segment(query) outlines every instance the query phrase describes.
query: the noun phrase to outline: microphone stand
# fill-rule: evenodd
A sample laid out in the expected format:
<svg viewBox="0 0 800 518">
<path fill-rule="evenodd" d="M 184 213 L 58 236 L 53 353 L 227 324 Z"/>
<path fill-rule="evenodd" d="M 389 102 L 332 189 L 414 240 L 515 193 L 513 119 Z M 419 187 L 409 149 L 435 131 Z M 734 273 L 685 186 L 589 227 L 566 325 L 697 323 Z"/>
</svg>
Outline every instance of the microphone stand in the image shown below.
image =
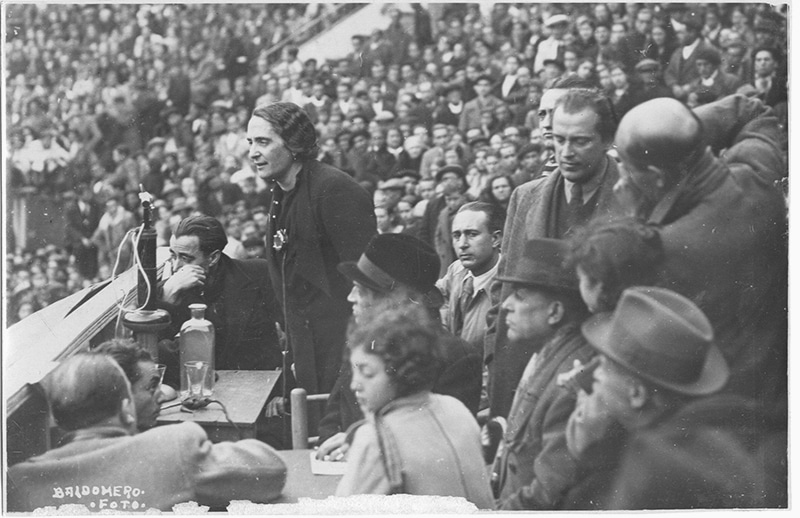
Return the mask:
<svg viewBox="0 0 800 518">
<path fill-rule="evenodd" d="M 157 233 L 152 224 L 152 207 L 153 197 L 148 193 L 143 191 L 139 193 L 143 212 L 143 224 L 140 231 L 136 253 L 138 255 L 141 268 L 138 273 L 137 290 L 137 307 L 144 309 L 126 312 L 123 318 L 123 324 L 134 333 L 135 340 L 149 351 L 156 363 L 158 363 L 158 333 L 169 326 L 171 319 L 169 313 L 165 310 L 156 308 L 157 280 L 156 250 L 157 238 Z"/>
</svg>

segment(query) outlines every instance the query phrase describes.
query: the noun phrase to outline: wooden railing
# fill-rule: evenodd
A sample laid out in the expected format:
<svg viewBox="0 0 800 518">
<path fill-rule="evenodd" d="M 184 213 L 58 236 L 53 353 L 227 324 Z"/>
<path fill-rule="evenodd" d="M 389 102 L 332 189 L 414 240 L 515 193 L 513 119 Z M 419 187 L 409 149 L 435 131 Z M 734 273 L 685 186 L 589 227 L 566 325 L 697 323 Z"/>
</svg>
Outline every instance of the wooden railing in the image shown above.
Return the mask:
<svg viewBox="0 0 800 518">
<path fill-rule="evenodd" d="M 273 64 L 279 60 L 280 54 L 284 47 L 291 45 L 298 46 L 305 42 L 318 33 L 318 28 L 322 23 L 331 22 L 333 26 L 346 16 L 368 4 L 361 3 L 341 3 L 335 5 L 333 14 L 329 13 L 320 13 L 315 17 L 301 25 L 295 32 L 266 50 L 265 53 L 268 63 Z"/>
<path fill-rule="evenodd" d="M 98 290 L 88 288 L 50 305 L 5 330 L 3 342 L 3 390 L 6 400 L 6 444 L 9 465 L 45 451 L 50 447 L 50 431 L 51 425 L 48 406 L 43 394 L 42 386 L 49 374 L 61 360 L 128 331 L 121 326 L 119 307 L 130 308 L 135 307 L 137 271 L 130 269 Z M 166 248 L 157 250 L 157 261 L 160 275 L 164 262 L 170 257 Z"/>
</svg>

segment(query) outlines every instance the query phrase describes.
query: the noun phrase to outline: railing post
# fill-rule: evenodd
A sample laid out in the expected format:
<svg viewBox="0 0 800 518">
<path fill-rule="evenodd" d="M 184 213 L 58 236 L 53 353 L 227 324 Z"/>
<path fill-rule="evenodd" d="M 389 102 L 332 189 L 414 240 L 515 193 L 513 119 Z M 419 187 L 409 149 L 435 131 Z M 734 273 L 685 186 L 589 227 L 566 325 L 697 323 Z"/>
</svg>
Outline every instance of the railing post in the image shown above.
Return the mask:
<svg viewBox="0 0 800 518">
<path fill-rule="evenodd" d="M 307 393 L 305 389 L 301 388 L 295 388 L 290 392 L 291 416 L 292 449 L 304 449 L 308 448 L 308 422 L 307 399 Z"/>
</svg>

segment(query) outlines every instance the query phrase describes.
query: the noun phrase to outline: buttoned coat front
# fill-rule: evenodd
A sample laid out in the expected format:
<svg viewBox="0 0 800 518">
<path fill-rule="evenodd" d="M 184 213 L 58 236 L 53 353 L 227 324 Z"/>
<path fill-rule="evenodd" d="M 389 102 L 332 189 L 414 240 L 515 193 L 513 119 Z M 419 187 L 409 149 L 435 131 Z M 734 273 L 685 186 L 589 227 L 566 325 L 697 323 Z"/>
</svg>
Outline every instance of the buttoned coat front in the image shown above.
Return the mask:
<svg viewBox="0 0 800 518">
<path fill-rule="evenodd" d="M 341 261 L 357 261 L 377 229 L 372 200 L 368 192 L 344 172 L 312 159 L 304 164 L 293 190 L 283 194 L 279 186 L 274 185 L 267 236 L 269 271 L 276 295 L 284 310 L 297 382 L 310 393 L 329 392 L 335 382 L 341 361 L 347 324 L 351 313 L 351 305 L 346 299 L 353 285 L 336 268 Z M 272 238 L 282 231 L 286 238 L 278 251 Z"/>
</svg>

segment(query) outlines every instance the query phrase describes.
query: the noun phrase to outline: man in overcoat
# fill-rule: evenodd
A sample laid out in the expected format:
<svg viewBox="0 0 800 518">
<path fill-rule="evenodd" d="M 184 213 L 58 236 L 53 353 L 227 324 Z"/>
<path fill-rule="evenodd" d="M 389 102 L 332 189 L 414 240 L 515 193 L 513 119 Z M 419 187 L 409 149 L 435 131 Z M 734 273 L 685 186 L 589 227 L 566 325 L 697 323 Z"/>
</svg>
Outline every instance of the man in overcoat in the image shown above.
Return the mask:
<svg viewBox="0 0 800 518">
<path fill-rule="evenodd" d="M 556 508 L 564 494 L 576 480 L 576 463 L 567 450 L 566 423 L 575 406 L 576 393 L 559 386 L 559 375 L 571 370 L 575 361 L 586 364 L 594 354 L 581 334 L 579 326 L 588 312 L 580 296 L 576 274 L 564 266 L 567 248 L 566 241 L 551 239 L 533 239 L 526 243 L 525 255 L 497 279 L 513 290 L 503 304 L 509 340 L 515 347 L 527 349 L 531 354 L 515 392 L 504 437 L 499 449 L 494 475 L 499 508 L 509 510 L 532 509 L 544 510 Z"/>
<path fill-rule="evenodd" d="M 558 168 L 548 176 L 523 184 L 512 193 L 503 235 L 498 275 L 502 276 L 515 264 L 522 260 L 525 243 L 532 238 L 561 238 L 571 233 L 573 229 L 596 217 L 611 218 L 621 211 L 612 191 L 618 175 L 616 162 L 605 153 L 610 149 L 616 125 L 610 101 L 601 94 L 584 89 L 545 93 L 559 96 L 553 116 L 552 131 Z M 530 356 L 530 351 L 511 347 L 505 339 L 506 331 L 502 309 L 497 305 L 487 316 L 488 328 L 485 346 L 489 368 L 489 390 L 491 414 L 495 416 L 507 415 L 515 387 Z M 501 293 L 493 295 L 497 302 L 505 300 L 511 292 L 510 285 L 502 285 Z M 500 290 L 500 284 L 495 282 L 494 291 Z"/>
<path fill-rule="evenodd" d="M 631 110 L 622 121 L 615 138 L 623 163 L 616 191 L 628 210 L 658 226 L 665 255 L 659 283 L 693 300 L 707 315 L 717 334 L 717 341 L 731 368 L 731 378 L 726 389 L 755 399 L 785 415 L 787 396 L 787 217 L 780 181 L 788 175 L 784 155 L 785 137 L 772 110 L 757 99 L 734 95 L 691 110 L 675 100 L 664 98 L 651 100 Z"/>
</svg>

